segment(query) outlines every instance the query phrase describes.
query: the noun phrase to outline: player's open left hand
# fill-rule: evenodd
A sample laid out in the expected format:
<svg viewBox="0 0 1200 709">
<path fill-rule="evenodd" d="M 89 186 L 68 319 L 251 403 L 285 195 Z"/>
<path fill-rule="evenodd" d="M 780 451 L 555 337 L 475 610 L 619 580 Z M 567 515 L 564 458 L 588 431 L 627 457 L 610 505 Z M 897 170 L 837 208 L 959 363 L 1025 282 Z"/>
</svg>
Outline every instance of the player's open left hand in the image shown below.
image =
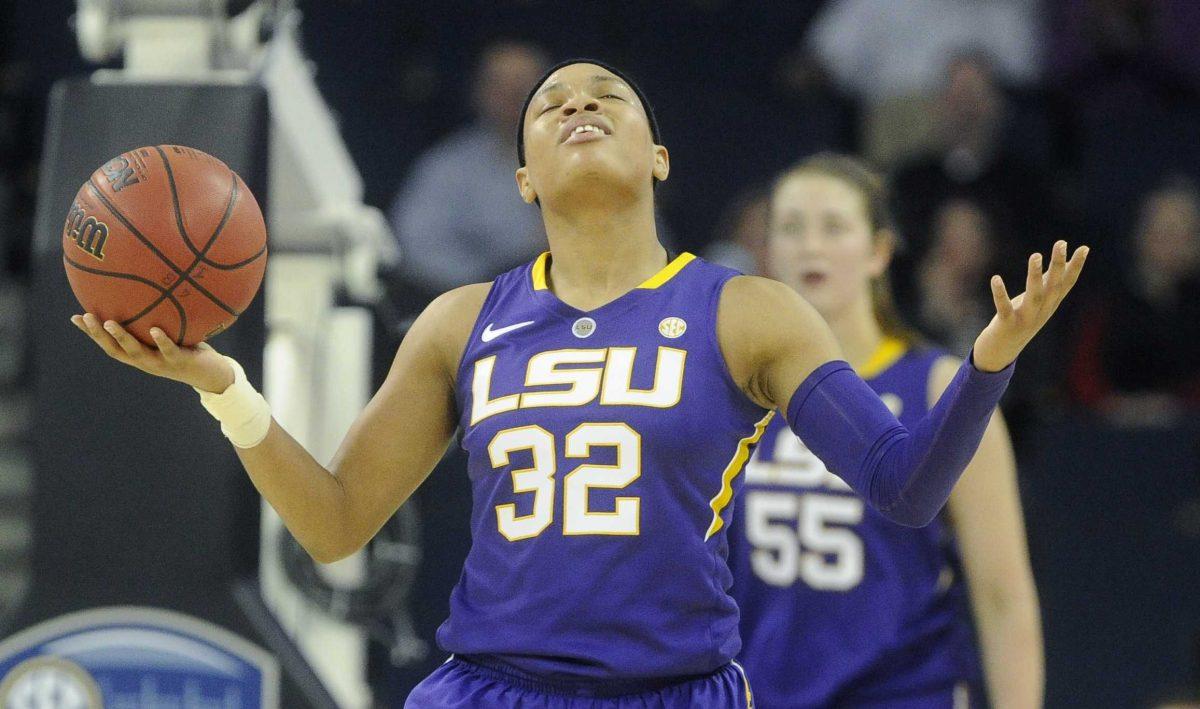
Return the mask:
<svg viewBox="0 0 1200 709">
<path fill-rule="evenodd" d="M 1058 240 L 1053 247 L 1050 266 L 1044 273 L 1042 255 L 1035 253 L 1029 258 L 1025 292 L 1011 299 L 1000 276 L 995 274 L 991 280 L 991 288 L 997 313 L 974 342 L 974 364 L 982 371 L 999 371 L 1012 362 L 1038 331 L 1042 328 L 1077 281 L 1089 252 L 1087 245 L 1077 248 L 1071 258 L 1067 260 L 1067 242 Z"/>
<path fill-rule="evenodd" d="M 203 341 L 194 347 L 181 347 L 172 342 L 160 328 L 151 328 L 150 332 L 156 347 L 144 345 L 113 320 L 102 323 L 91 313 L 71 316 L 71 322 L 90 337 L 108 355 L 118 361 L 153 375 L 173 379 L 203 390 L 220 393 L 234 381 L 233 368 L 218 352 Z"/>
</svg>

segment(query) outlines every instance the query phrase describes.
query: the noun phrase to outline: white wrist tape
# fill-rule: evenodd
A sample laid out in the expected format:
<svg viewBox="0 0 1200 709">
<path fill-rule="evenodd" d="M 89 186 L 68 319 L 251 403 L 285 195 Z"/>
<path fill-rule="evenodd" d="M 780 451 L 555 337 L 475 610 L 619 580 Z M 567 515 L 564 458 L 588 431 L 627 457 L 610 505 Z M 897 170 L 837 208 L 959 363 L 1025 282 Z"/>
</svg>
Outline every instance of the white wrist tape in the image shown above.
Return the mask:
<svg viewBox="0 0 1200 709">
<path fill-rule="evenodd" d="M 209 392 L 193 387 L 199 393 L 202 405 L 215 418 L 221 423 L 221 431 L 237 448 L 252 448 L 264 440 L 269 430 L 272 416 L 268 402 L 247 380 L 244 370 L 236 360 L 225 355 L 225 360 L 232 366 L 235 377 L 234 382 L 222 393 Z"/>
</svg>

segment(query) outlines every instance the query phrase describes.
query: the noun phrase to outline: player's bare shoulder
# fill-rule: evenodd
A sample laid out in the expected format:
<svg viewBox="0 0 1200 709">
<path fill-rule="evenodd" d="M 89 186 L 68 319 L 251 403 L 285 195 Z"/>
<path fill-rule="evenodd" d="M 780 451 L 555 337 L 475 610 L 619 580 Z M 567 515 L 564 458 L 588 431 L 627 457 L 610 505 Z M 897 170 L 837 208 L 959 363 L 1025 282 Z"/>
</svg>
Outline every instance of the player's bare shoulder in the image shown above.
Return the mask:
<svg viewBox="0 0 1200 709">
<path fill-rule="evenodd" d="M 797 383 L 816 366 L 840 355 L 840 350 L 828 327 L 815 309 L 794 290 L 783 283 L 765 277 L 741 275 L 730 279 L 722 291 L 717 315 L 717 331 L 719 343 L 731 375 L 747 395 L 762 406 L 780 406 L 779 399 L 795 378 Z"/>
<path fill-rule="evenodd" d="M 733 318 L 742 320 L 757 313 L 763 315 L 762 308 L 776 309 L 785 309 L 789 306 L 804 301 L 795 291 L 779 281 L 764 277 L 751 275 L 739 275 L 732 277 L 725 286 L 721 296 L 719 319 Z"/>
<path fill-rule="evenodd" d="M 428 305 L 411 327 L 405 339 L 428 355 L 437 358 L 439 367 L 452 378 L 468 342 L 472 330 L 493 283 L 486 282 L 466 285 L 448 291 L 439 296 Z"/>
<path fill-rule="evenodd" d="M 466 285 L 447 291 L 432 301 L 421 314 L 419 320 L 426 320 L 436 325 L 443 334 L 452 335 L 460 331 L 463 341 L 467 338 L 493 284 L 491 281 Z"/>
<path fill-rule="evenodd" d="M 736 357 L 752 357 L 775 348 L 779 343 L 803 338 L 813 318 L 820 318 L 808 303 L 794 290 L 782 283 L 765 277 L 741 275 L 733 278 L 726 284 L 720 298 L 717 327 L 721 347 L 727 358 Z"/>
</svg>

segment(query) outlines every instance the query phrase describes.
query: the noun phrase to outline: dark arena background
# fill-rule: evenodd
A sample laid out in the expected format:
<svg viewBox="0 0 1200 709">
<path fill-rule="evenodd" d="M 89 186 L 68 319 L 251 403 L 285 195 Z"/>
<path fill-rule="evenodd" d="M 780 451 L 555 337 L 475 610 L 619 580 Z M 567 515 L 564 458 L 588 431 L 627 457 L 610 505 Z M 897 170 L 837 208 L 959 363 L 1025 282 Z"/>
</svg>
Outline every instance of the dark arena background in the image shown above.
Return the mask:
<svg viewBox="0 0 1200 709">
<path fill-rule="evenodd" d="M 1200 4 L 1191 0 L 845 0 L 746 3 L 718 0 L 620 2 L 329 0 L 5 0 L 0 3 L 0 707 L 122 706 L 401 707 L 410 689 L 447 658 L 434 639 L 469 545 L 470 490 L 457 446 L 365 551 L 330 566 L 313 563 L 256 493 L 227 442 L 187 387 L 139 374 L 108 359 L 67 321 L 78 309 L 62 268 L 61 223 L 81 182 L 107 159 L 142 145 L 182 144 L 219 156 L 242 176 L 267 215 L 271 260 L 260 296 L 214 346 L 241 361 L 282 425 L 324 463 L 382 379 L 414 316 L 441 291 L 494 276 L 546 250 L 541 219 L 514 189 L 516 119 L 526 93 L 548 65 L 573 56 L 602 58 L 635 76 L 653 105 L 672 159 L 671 177 L 656 190 L 660 238 L 670 247 L 753 273 L 769 272 L 767 201 L 774 176 L 805 157 L 825 150 L 857 154 L 887 174 L 901 245 L 891 271 L 899 310 L 922 335 L 961 356 L 993 312 L 988 275 L 1019 283 L 1023 256 L 1061 239 L 1093 247 L 1091 262 L 1074 294 L 1021 358 L 1002 407 L 1010 424 L 1043 627 L 1047 707 L 1200 707 L 1200 41 Z"/>
</svg>

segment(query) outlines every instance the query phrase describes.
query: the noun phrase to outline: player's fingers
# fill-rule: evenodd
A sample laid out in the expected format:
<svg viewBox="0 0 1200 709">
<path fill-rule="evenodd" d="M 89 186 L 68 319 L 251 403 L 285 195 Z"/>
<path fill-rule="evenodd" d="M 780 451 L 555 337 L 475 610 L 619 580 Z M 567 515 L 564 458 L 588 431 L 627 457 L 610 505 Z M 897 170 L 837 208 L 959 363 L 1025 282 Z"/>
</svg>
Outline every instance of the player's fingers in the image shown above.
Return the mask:
<svg viewBox="0 0 1200 709">
<path fill-rule="evenodd" d="M 173 363 L 177 362 L 180 355 L 179 347 L 159 328 L 153 326 L 150 330 L 150 334 L 160 352 L 168 363 Z"/>
<path fill-rule="evenodd" d="M 1036 253 L 1030 256 L 1028 263 L 1025 298 L 1034 306 L 1035 310 L 1040 306 L 1043 296 L 1042 257 L 1040 253 Z"/>
<path fill-rule="evenodd" d="M 115 321 L 109 320 L 104 323 L 104 328 L 113 338 L 125 353 L 132 359 L 141 359 L 146 353 L 145 347 Z"/>
<path fill-rule="evenodd" d="M 127 358 L 123 351 L 112 337 L 104 330 L 99 321 L 93 314 L 87 313 L 81 319 L 84 330 L 102 350 L 112 358 L 125 362 Z"/>
<path fill-rule="evenodd" d="M 1067 249 L 1067 245 L 1065 241 L 1060 240 L 1055 243 L 1052 249 L 1050 266 L 1047 272 L 1046 285 L 1047 292 L 1053 296 L 1057 296 L 1060 287 L 1064 279 L 1066 262 Z"/>
<path fill-rule="evenodd" d="M 1089 253 L 1090 249 L 1086 246 L 1082 246 L 1077 248 L 1071 258 L 1066 265 L 1064 275 L 1064 282 L 1062 290 L 1063 296 L 1072 289 L 1078 280 Z"/>
<path fill-rule="evenodd" d="M 84 315 L 73 315 L 70 319 L 71 323 L 79 329 L 84 334 L 95 341 L 100 344 L 95 334 L 91 332 Z"/>
<path fill-rule="evenodd" d="M 1052 246 L 1048 267 L 1043 277 L 1043 289 L 1044 299 L 1040 306 L 1042 315 L 1049 316 L 1058 306 L 1062 299 L 1061 287 L 1064 277 L 1066 257 L 1066 241 L 1058 240 Z"/>
<path fill-rule="evenodd" d="M 998 275 L 993 275 L 990 281 L 991 290 L 997 313 L 1001 319 L 1007 319 L 1011 317 L 1013 313 L 1013 306 L 1008 294 L 1002 278 Z"/>
</svg>

